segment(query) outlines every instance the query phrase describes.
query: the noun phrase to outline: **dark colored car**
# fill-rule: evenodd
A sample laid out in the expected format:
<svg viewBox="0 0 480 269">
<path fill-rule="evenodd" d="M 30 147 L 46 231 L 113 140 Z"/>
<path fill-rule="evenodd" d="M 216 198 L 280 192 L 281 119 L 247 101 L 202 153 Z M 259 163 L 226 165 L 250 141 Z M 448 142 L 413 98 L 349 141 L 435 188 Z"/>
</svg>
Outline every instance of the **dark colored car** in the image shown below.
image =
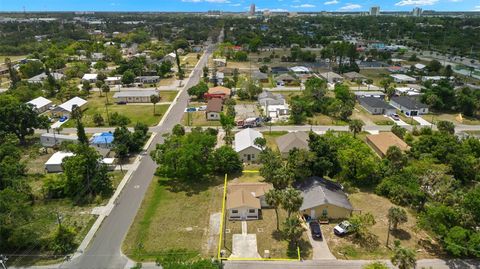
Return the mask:
<svg viewBox="0 0 480 269">
<path fill-rule="evenodd" d="M 313 240 L 322 240 L 322 235 L 320 225 L 317 221 L 311 221 L 309 224 Z"/>
</svg>

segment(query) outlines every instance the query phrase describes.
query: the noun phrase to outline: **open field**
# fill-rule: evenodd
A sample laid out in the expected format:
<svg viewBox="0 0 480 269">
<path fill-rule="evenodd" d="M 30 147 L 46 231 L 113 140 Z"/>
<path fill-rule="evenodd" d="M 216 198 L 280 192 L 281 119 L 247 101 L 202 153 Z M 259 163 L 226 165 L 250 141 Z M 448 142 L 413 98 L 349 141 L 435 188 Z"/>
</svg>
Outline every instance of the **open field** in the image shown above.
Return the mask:
<svg viewBox="0 0 480 269">
<path fill-rule="evenodd" d="M 195 112 L 185 112 L 183 117 L 181 121 L 182 124 L 186 126 L 221 126 L 220 121 L 210 120 L 210 121 L 206 119 L 205 115 L 205 111 L 197 111 Z"/>
<path fill-rule="evenodd" d="M 348 125 L 348 123 L 344 121 L 335 119 L 329 116 L 317 113 L 317 114 L 312 117 L 308 117 L 306 121 L 307 124 L 320 125 L 332 125 L 343 126 Z"/>
<path fill-rule="evenodd" d="M 424 116 L 423 115 L 424 119 L 435 124 L 439 121 L 448 121 L 452 122 L 456 124 L 475 125 L 480 125 L 480 119 L 463 116 L 462 116 L 458 113 L 431 113 L 431 114 Z"/>
<path fill-rule="evenodd" d="M 373 84 L 377 86 L 381 86 L 379 84 L 379 81 L 386 77 L 388 77 L 390 73 L 387 70 L 383 69 L 363 69 L 359 72 L 363 75 L 373 80 Z"/>
<path fill-rule="evenodd" d="M 198 61 L 197 57 L 197 53 L 189 53 L 185 55 L 180 57 L 181 59 L 181 63 L 187 65 L 185 66 L 190 67 L 192 68 L 196 65 Z"/>
<path fill-rule="evenodd" d="M 210 257 L 216 255 L 218 237 L 214 240 L 212 245 L 208 244 L 208 235 L 210 214 L 221 211 L 223 187 L 221 180 L 208 183 L 192 183 L 184 184 L 171 180 L 163 178 L 159 180 L 153 180 L 150 186 L 123 245 L 123 252 L 131 258 L 140 261 L 154 261 L 162 252 L 174 249 L 183 249 L 187 252 L 199 254 L 205 257 Z"/>
<path fill-rule="evenodd" d="M 150 126 L 157 125 L 170 105 L 156 105 L 155 114 L 153 116 L 153 104 L 139 104 L 141 105 L 134 104 L 120 105 L 113 103 L 113 93 L 109 93 L 108 100 L 109 100 L 108 111 L 110 115 L 115 112 L 116 112 L 127 117 L 131 120 L 129 126 L 133 126 L 138 122 L 144 123 Z M 83 122 L 86 127 L 95 127 L 93 120 L 93 115 L 97 113 L 101 114 L 107 125 L 107 115 L 105 105 L 105 93 L 101 98 L 98 93 L 93 93 L 87 100 L 86 108 L 84 111 Z M 62 126 L 65 127 L 74 127 L 74 120 L 70 120 Z"/>
<path fill-rule="evenodd" d="M 378 246 L 369 248 L 365 247 L 361 247 L 358 243 L 353 242 L 352 236 L 339 237 L 333 234 L 333 227 L 338 223 L 331 223 L 328 225 L 322 225 L 322 230 L 331 251 L 338 259 L 389 259 L 392 254 L 392 250 L 386 247 L 388 221 L 387 217 L 388 209 L 394 205 L 386 198 L 367 192 L 360 192 L 349 195 L 349 198 L 355 210 L 354 214 L 366 213 L 369 212 L 375 217 L 376 223 L 369 230 L 378 238 Z M 397 231 L 392 231 L 389 243 L 392 247 L 393 241 L 397 239 L 401 241 L 402 246 L 415 249 L 417 254 L 417 258 L 432 258 L 439 257 L 442 253 L 439 249 L 437 243 L 424 231 L 417 227 L 416 219 L 413 211 L 406 208 L 408 216 L 408 222 L 399 226 Z"/>
<path fill-rule="evenodd" d="M 159 85 L 162 86 L 168 86 L 177 87 L 178 85 L 178 83 L 176 83 L 176 79 L 173 75 L 172 77 L 166 78 L 164 78 L 160 79 Z"/>
<path fill-rule="evenodd" d="M 0 55 L 0 64 L 4 64 L 5 63 L 5 59 L 8 58 L 13 62 L 14 61 L 15 61 L 26 58 L 29 55 Z"/>
</svg>

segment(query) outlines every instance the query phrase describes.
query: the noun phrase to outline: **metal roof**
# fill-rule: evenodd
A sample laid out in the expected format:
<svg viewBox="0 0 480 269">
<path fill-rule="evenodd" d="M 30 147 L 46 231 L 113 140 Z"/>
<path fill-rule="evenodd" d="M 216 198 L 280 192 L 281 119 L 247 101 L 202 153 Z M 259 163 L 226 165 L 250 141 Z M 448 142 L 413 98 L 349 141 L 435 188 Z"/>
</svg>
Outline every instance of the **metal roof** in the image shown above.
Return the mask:
<svg viewBox="0 0 480 269">
<path fill-rule="evenodd" d="M 249 147 L 253 147 L 259 150 L 261 150 L 259 147 L 254 144 L 255 139 L 259 137 L 263 137 L 263 135 L 259 132 L 253 129 L 249 128 L 247 128 L 235 134 L 235 152 L 239 152 Z"/>
<path fill-rule="evenodd" d="M 135 97 L 149 97 L 152 95 L 158 95 L 158 92 L 154 90 L 132 90 L 130 91 L 124 91 L 116 92 L 113 97 L 114 98 Z"/>
</svg>

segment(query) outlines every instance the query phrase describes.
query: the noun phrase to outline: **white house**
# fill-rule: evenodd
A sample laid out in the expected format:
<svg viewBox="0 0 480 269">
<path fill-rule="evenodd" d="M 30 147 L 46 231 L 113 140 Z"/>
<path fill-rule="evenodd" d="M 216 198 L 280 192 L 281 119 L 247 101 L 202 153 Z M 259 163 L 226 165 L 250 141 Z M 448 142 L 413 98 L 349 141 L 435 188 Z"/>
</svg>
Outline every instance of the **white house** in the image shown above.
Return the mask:
<svg viewBox="0 0 480 269">
<path fill-rule="evenodd" d="M 38 113 L 42 113 L 48 110 L 51 105 L 52 105 L 52 101 L 49 100 L 43 97 L 39 97 L 27 102 L 27 104 L 31 104 Z"/>
<path fill-rule="evenodd" d="M 176 61 L 176 55 L 173 51 L 172 53 L 170 53 L 165 56 L 164 55 L 163 61 L 168 61 L 172 63 L 175 63 Z"/>
<path fill-rule="evenodd" d="M 74 154 L 70 152 L 55 152 L 49 159 L 45 164 L 45 170 L 50 173 L 58 172 L 62 172 L 63 170 L 62 165 L 64 158 L 74 156 Z"/>
<path fill-rule="evenodd" d="M 117 85 L 121 84 L 121 81 L 122 77 L 120 76 L 115 76 L 111 77 L 107 77 L 105 80 L 105 83 L 108 85 Z"/>
<path fill-rule="evenodd" d="M 401 74 L 391 74 L 390 76 L 393 78 L 396 83 L 411 83 L 416 82 L 416 79 L 407 75 Z"/>
<path fill-rule="evenodd" d="M 57 133 L 51 132 L 53 133 L 45 133 L 41 134 L 40 139 L 42 146 L 47 147 L 52 147 L 60 144 L 65 141 L 77 142 L 79 138 L 75 135 L 55 134 Z"/>
<path fill-rule="evenodd" d="M 98 80 L 97 79 L 98 74 L 94 74 L 89 73 L 85 74 L 84 75 L 82 78 L 82 82 L 86 81 L 90 83 L 94 83 Z"/>
<path fill-rule="evenodd" d="M 31 78 L 26 81 L 29 83 L 43 83 L 44 80 L 48 78 L 48 75 L 44 72 Z M 65 77 L 63 74 L 54 72 L 50 74 L 52 75 L 52 77 L 56 80 L 60 80 L 64 78 Z"/>
<path fill-rule="evenodd" d="M 418 70 L 424 70 L 426 67 L 426 65 L 419 63 L 415 64 L 414 67 Z"/>
<path fill-rule="evenodd" d="M 53 112 L 58 113 L 69 116 L 73 110 L 74 107 L 78 107 L 80 108 L 87 103 L 87 101 L 79 97 L 75 97 L 71 99 L 60 105 L 56 107 L 52 110 Z"/>
<path fill-rule="evenodd" d="M 158 96 L 158 92 L 155 90 L 129 90 L 127 91 L 120 91 L 115 93 L 113 97 L 116 103 L 151 103 L 150 98 L 153 94 Z"/>
<path fill-rule="evenodd" d="M 213 59 L 214 65 L 217 67 L 225 67 L 227 65 L 227 61 L 226 59 L 218 58 L 217 59 Z"/>
<path fill-rule="evenodd" d="M 311 71 L 308 67 L 302 66 L 296 66 L 288 68 L 293 72 L 297 74 L 307 74 L 311 72 Z"/>
<path fill-rule="evenodd" d="M 226 205 L 228 212 L 228 216 L 229 220 L 247 220 L 258 219 L 261 208 L 269 207 L 269 206 L 265 199 L 265 193 L 273 188 L 272 184 L 262 183 L 230 183 L 227 188 L 227 198 Z"/>
<path fill-rule="evenodd" d="M 235 138 L 234 147 L 235 151 L 239 154 L 240 159 L 244 162 L 255 162 L 258 158 L 261 151 L 260 147 L 256 146 L 254 142 L 256 138 L 263 137 L 261 133 L 251 128 L 247 128 L 235 134 Z"/>
</svg>

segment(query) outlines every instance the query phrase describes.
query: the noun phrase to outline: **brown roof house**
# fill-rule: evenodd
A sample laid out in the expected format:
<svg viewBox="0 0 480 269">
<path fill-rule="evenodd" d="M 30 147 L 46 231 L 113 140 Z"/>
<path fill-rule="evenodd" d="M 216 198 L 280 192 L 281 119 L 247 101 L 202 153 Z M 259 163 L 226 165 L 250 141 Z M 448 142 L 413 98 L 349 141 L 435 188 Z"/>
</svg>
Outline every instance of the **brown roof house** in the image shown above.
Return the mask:
<svg viewBox="0 0 480 269">
<path fill-rule="evenodd" d="M 400 150 L 404 151 L 409 150 L 410 147 L 401 139 L 397 136 L 391 132 L 383 132 L 373 135 L 368 135 L 366 138 L 368 143 L 375 151 L 381 158 L 385 157 L 388 150 L 391 146 L 397 146 Z"/>
<path fill-rule="evenodd" d="M 283 157 L 287 157 L 290 151 L 295 148 L 298 149 L 309 149 L 308 144 L 308 134 L 305 132 L 291 132 L 287 134 L 282 136 L 281 136 L 276 139 L 276 142 L 278 146 L 278 148 Z"/>
<path fill-rule="evenodd" d="M 219 98 L 215 98 L 208 100 L 207 107 L 205 113 L 207 121 L 208 120 L 220 120 L 220 115 L 222 111 L 223 105 L 223 100 Z"/>
<path fill-rule="evenodd" d="M 217 86 L 215 87 L 209 88 L 208 92 L 204 95 L 207 99 L 218 98 L 227 99 L 225 98 L 230 98 L 231 94 L 231 89 L 221 86 Z"/>
<path fill-rule="evenodd" d="M 269 207 L 265 199 L 265 193 L 272 189 L 272 185 L 265 183 L 230 183 L 227 188 L 227 199 L 226 204 L 229 220 L 244 220 L 259 219 L 261 210 L 263 208 Z"/>
</svg>

